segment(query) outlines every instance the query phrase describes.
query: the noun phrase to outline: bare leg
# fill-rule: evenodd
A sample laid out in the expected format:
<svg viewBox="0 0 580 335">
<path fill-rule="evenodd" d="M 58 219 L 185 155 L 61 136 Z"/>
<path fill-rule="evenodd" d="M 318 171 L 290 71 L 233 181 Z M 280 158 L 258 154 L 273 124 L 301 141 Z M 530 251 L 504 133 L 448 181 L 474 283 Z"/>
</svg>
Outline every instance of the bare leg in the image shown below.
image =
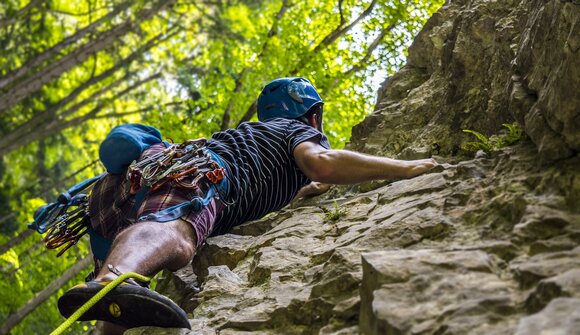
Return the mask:
<svg viewBox="0 0 580 335">
<path fill-rule="evenodd" d="M 181 220 L 162 223 L 156 222 L 145 222 L 136 224 L 128 228 L 119 234 L 114 241 L 109 255 L 104 263 L 104 265 L 94 280 L 101 281 L 112 280 L 117 276 L 109 272 L 106 264 L 112 264 L 122 272 L 135 272 L 149 276 L 153 275 L 164 268 L 176 270 L 188 264 L 195 252 L 195 231 L 191 225 Z M 105 335 L 122 335 L 127 328 L 105 321 L 103 329 Z"/>
<path fill-rule="evenodd" d="M 106 265 L 111 264 L 122 272 L 136 272 L 150 277 L 165 268 L 174 271 L 188 264 L 191 260 L 195 252 L 196 238 L 193 226 L 179 219 L 174 221 L 164 222 L 146 222 L 138 223 L 124 230 L 115 238 L 109 255 L 104 263 L 105 265 L 96 276 L 95 281 L 102 281 L 112 280 L 117 277 L 109 271 Z"/>
</svg>

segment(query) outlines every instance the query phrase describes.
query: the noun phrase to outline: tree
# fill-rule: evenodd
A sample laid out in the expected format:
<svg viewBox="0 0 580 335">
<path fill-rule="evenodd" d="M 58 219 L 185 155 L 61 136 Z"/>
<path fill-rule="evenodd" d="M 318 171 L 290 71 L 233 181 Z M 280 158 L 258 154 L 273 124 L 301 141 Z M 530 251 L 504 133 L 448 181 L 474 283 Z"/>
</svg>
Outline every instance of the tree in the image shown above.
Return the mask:
<svg viewBox="0 0 580 335">
<path fill-rule="evenodd" d="M 87 256 L 75 264 L 62 275 L 56 279 L 42 291 L 37 294 L 34 298 L 29 301 L 21 308 L 9 316 L 6 320 L 0 327 L 0 334 L 8 334 L 10 330 L 25 318 L 29 314 L 43 302 L 47 300 L 51 296 L 60 288 L 80 272 L 88 267 L 92 262 L 92 257 Z"/>
</svg>

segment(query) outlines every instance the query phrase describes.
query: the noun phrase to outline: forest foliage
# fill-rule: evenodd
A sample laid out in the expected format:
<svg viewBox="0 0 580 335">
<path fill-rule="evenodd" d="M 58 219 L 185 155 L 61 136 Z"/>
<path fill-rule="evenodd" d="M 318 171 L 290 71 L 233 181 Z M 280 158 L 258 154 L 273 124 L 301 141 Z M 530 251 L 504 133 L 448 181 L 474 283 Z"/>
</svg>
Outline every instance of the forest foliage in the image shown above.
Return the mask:
<svg viewBox="0 0 580 335">
<path fill-rule="evenodd" d="M 103 170 L 97 159 L 98 144 L 114 125 L 127 122 L 141 122 L 156 126 L 168 138 L 175 141 L 210 136 L 213 132 L 236 126 L 240 122 L 256 120 L 256 99 L 260 89 L 269 81 L 280 76 L 304 76 L 311 80 L 325 100 L 325 129 L 333 146 L 340 147 L 348 140 L 351 128 L 373 109 L 377 82 L 403 65 L 406 49 L 413 37 L 443 1 L 395 0 L 283 0 L 269 1 L 247 0 L 78 0 L 5 0 L 0 3 L 0 192 L 0 246 L 5 246 L 0 257 L 0 324 L 4 322 L 81 258 L 89 253 L 86 243 L 72 248 L 61 258 L 43 248 L 37 236 L 24 233 L 35 207 L 52 200 L 60 191 Z M 62 321 L 54 305 L 62 289 L 9 332 L 16 334 L 47 333 Z M 78 324 L 72 333 L 90 332 L 86 325 Z M 84 274 L 78 274 L 74 280 L 81 280 Z"/>
</svg>

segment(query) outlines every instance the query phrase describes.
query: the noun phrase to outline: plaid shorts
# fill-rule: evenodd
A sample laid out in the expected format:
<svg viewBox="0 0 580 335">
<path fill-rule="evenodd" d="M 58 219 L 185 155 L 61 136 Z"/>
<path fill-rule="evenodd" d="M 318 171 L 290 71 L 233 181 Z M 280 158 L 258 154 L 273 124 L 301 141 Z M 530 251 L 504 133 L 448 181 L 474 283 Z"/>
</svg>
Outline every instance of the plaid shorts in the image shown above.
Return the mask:
<svg viewBox="0 0 580 335">
<path fill-rule="evenodd" d="M 148 192 L 138 209 L 135 208 L 135 196 L 130 194 L 130 183 L 125 174 L 107 174 L 96 183 L 91 192 L 89 202 L 89 214 L 92 228 L 98 234 L 108 240 L 112 240 L 124 229 L 136 223 L 138 218 L 145 215 L 158 212 L 164 209 L 189 201 L 195 196 L 204 197 L 210 186 L 204 181 L 200 182 L 198 188 L 194 190 L 176 187 L 170 182 L 166 183 L 154 191 Z M 222 203 L 212 198 L 210 203 L 197 212 L 191 211 L 180 218 L 193 226 L 196 234 L 196 244 L 198 248 L 203 244 L 213 229 L 216 219 L 222 207 Z M 165 149 L 163 143 L 152 146 L 145 151 L 140 159 L 147 157 Z"/>
</svg>

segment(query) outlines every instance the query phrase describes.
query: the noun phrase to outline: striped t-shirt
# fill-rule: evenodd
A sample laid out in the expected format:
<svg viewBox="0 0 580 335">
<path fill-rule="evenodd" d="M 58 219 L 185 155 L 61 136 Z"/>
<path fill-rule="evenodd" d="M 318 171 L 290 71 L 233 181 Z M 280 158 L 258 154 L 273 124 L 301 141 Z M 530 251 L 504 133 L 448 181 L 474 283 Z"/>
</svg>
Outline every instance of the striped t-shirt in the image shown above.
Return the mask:
<svg viewBox="0 0 580 335">
<path fill-rule="evenodd" d="M 208 142 L 207 147 L 219 155 L 224 160 L 228 181 L 228 189 L 224 207 L 216 222 L 212 236 L 228 233 L 231 228 L 242 223 L 259 218 L 273 211 L 278 210 L 287 205 L 301 188 L 311 182 L 297 166 L 292 153 L 298 144 L 309 140 L 317 142 L 326 149 L 331 149 L 326 136 L 314 128 L 296 120 L 277 118 L 263 122 L 242 123 L 237 128 L 215 133 Z"/>
</svg>

